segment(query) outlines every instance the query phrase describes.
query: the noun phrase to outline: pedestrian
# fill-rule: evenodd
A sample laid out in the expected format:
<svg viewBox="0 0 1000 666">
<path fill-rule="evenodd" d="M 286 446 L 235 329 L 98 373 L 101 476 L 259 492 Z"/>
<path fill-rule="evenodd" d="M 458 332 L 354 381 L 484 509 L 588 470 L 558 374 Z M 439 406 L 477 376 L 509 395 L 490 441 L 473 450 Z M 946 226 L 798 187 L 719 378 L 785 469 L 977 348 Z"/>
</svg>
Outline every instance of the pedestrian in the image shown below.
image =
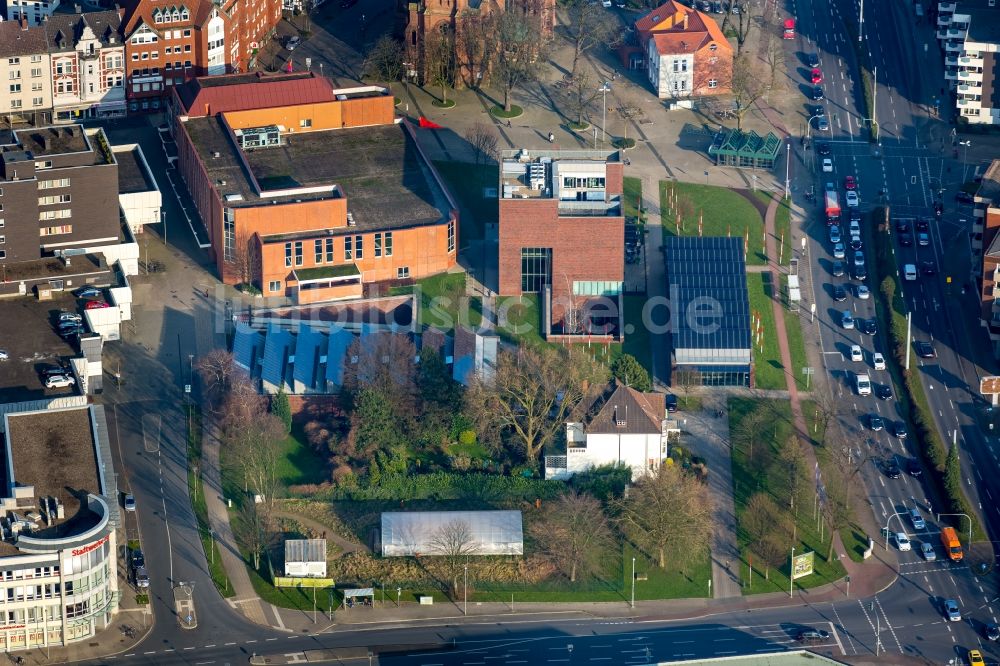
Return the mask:
<svg viewBox="0 0 1000 666">
<path fill-rule="evenodd" d="M 548 136 L 548 140 L 551 144 L 552 143 L 554 142 L 554 134 L 551 132 L 549 132 Z"/>
<path fill-rule="evenodd" d="M 507 128 L 511 128 L 512 126 L 511 121 L 508 119 L 506 124 Z"/>
</svg>

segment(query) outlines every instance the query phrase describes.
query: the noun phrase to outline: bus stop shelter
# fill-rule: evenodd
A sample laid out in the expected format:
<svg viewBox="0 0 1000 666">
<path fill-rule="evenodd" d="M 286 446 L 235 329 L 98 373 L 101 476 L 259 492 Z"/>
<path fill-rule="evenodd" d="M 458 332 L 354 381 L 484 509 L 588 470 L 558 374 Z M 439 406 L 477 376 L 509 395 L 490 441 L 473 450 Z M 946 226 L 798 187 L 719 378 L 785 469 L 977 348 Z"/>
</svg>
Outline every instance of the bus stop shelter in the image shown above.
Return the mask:
<svg viewBox="0 0 1000 666">
<path fill-rule="evenodd" d="M 730 166 L 738 168 L 761 169 L 771 170 L 775 166 L 780 150 L 782 142 L 772 131 L 763 138 L 754 131 L 747 132 L 737 129 L 722 128 L 715 136 L 708 152 L 717 166 Z"/>
<path fill-rule="evenodd" d="M 357 604 L 372 606 L 374 605 L 374 588 L 361 588 L 345 589 L 342 591 L 343 599 L 343 606 L 350 608 Z"/>
</svg>

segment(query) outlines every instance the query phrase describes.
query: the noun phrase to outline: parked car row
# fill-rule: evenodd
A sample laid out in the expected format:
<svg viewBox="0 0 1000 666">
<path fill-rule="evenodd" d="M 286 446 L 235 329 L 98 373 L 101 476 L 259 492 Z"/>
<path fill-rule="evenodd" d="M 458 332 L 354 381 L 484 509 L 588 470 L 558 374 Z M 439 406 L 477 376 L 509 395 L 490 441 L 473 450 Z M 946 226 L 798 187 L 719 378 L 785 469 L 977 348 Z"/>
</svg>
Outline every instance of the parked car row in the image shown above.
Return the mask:
<svg viewBox="0 0 1000 666">
<path fill-rule="evenodd" d="M 625 243 L 626 263 L 633 264 L 640 262 L 644 243 L 644 231 L 642 225 L 630 224 L 625 224 Z"/>
</svg>

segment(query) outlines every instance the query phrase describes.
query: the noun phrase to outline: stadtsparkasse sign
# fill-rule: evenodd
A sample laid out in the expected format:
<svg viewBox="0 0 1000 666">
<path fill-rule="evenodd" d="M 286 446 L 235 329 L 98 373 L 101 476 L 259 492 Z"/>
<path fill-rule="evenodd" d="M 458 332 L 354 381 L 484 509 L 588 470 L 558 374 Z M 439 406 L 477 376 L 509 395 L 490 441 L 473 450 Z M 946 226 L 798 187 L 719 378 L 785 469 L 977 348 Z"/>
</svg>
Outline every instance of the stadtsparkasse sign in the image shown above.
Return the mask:
<svg viewBox="0 0 1000 666">
<path fill-rule="evenodd" d="M 86 554 L 100 547 L 109 540 L 109 536 L 105 536 L 97 541 L 81 548 L 74 549 L 70 552 L 74 556 L 78 556 Z"/>
</svg>

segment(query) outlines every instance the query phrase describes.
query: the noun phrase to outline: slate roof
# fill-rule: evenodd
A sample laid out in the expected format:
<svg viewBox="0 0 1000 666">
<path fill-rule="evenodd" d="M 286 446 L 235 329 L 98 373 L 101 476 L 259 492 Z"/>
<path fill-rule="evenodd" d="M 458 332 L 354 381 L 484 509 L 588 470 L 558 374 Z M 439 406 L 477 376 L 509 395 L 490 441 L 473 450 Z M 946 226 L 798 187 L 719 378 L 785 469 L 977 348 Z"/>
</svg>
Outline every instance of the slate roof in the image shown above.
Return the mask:
<svg viewBox="0 0 1000 666">
<path fill-rule="evenodd" d="M 287 388 L 285 379 L 287 374 L 287 369 L 289 357 L 294 355 L 295 345 L 295 336 L 289 331 L 273 326 L 268 330 L 265 342 L 261 378 L 265 384 L 276 389 Z"/>
<path fill-rule="evenodd" d="M 293 378 L 296 384 L 300 384 L 309 389 L 315 389 L 319 378 L 320 365 L 319 360 L 321 356 L 326 356 L 328 344 L 325 333 L 305 323 L 300 323 L 295 348 L 295 361 L 293 369 Z M 300 388 L 296 386 L 296 393 Z"/>
<path fill-rule="evenodd" d="M 603 434 L 660 434 L 662 430 L 662 422 L 666 414 L 665 395 L 655 393 L 645 393 L 624 385 L 619 384 L 586 426 L 586 433 Z"/>
<path fill-rule="evenodd" d="M 93 32 L 95 37 L 99 39 L 103 46 L 123 46 L 123 41 L 120 34 L 121 24 L 121 14 L 117 11 L 110 10 L 97 12 L 89 12 L 78 14 L 53 14 L 43 26 L 46 37 L 48 50 L 53 53 L 75 51 L 77 42 L 81 37 L 85 26 L 89 26 Z"/>
<path fill-rule="evenodd" d="M 257 72 L 252 74 L 241 74 L 194 78 L 176 89 L 186 114 L 192 117 L 214 116 L 228 111 L 270 108 L 333 101 L 333 85 L 329 80 L 316 74 L 307 72 L 272 74 Z"/>
</svg>

